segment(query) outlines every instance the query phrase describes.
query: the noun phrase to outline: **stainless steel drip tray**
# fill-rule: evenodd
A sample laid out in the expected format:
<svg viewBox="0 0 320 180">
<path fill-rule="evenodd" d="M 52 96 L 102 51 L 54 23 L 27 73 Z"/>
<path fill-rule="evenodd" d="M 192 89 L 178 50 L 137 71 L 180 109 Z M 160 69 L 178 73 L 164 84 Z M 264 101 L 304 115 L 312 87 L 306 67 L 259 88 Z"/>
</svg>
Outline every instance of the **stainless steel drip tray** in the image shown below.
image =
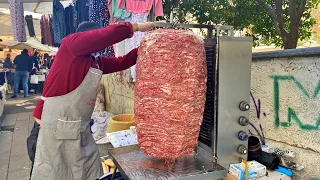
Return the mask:
<svg viewBox="0 0 320 180">
<path fill-rule="evenodd" d="M 227 176 L 227 170 L 223 167 L 213 161 L 212 154 L 206 151 L 202 148 L 198 146 L 195 152 L 187 156 L 182 157 L 176 160 L 175 164 L 165 164 L 164 160 L 153 158 L 144 154 L 140 149 L 138 145 L 134 145 L 132 146 L 122 147 L 109 150 L 109 155 L 113 158 L 114 162 L 123 176 L 128 180 L 167 180 L 171 179 L 178 180 L 182 179 L 185 180 L 192 180 L 196 179 L 207 180 L 212 180 L 224 178 Z"/>
</svg>

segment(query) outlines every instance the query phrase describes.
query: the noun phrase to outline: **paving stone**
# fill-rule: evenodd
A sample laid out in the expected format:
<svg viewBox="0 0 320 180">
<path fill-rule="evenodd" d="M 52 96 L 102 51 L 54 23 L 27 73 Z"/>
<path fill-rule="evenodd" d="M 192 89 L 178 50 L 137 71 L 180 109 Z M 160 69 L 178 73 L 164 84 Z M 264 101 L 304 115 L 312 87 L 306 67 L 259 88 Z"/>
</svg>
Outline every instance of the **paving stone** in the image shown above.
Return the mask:
<svg viewBox="0 0 320 180">
<path fill-rule="evenodd" d="M 30 169 L 22 169 L 24 170 L 20 170 L 11 172 L 8 173 L 8 177 L 7 180 L 28 180 L 30 177 Z"/>
<path fill-rule="evenodd" d="M 30 120 L 34 120 L 33 113 L 34 112 L 30 112 L 29 115 Z"/>
<path fill-rule="evenodd" d="M 31 131 L 32 130 L 34 125 L 33 124 L 29 124 L 29 130 L 28 131 L 30 135 Z"/>
<path fill-rule="evenodd" d="M 0 180 L 7 180 L 8 166 L 9 165 L 2 165 L 4 166 L 0 166 Z"/>
<path fill-rule="evenodd" d="M 1 132 L 0 135 L 0 146 L 5 145 L 9 143 L 11 143 L 13 136 L 13 132 Z"/>
<path fill-rule="evenodd" d="M 21 147 L 26 147 L 27 137 L 19 139 L 14 139 L 12 143 L 12 148 L 11 146 L 12 149 L 10 150 L 14 150 L 14 148 Z"/>
<path fill-rule="evenodd" d="M 17 121 L 27 121 L 25 120 L 29 121 L 30 117 L 30 114 L 28 113 L 20 113 L 19 115 L 18 113 Z"/>
<path fill-rule="evenodd" d="M 10 142 L 9 144 L 1 145 L 0 148 L 0 154 L 3 153 L 5 153 L 10 152 L 11 148 L 11 144 L 12 145 Z"/>
<path fill-rule="evenodd" d="M 27 141 L 26 138 L 22 138 L 24 139 L 14 139 L 12 142 L 12 147 L 15 147 L 21 145 L 26 145 L 27 142 L 25 141 Z"/>
<path fill-rule="evenodd" d="M 27 124 L 25 127 L 21 128 L 16 128 L 14 129 L 14 133 L 13 137 L 21 135 L 26 135 L 27 137 L 29 130 L 29 128 Z"/>
<path fill-rule="evenodd" d="M 0 152 L 1 155 L 10 157 L 11 153 L 10 149 L 9 151 L 6 151 Z"/>
<path fill-rule="evenodd" d="M 22 143 L 24 144 L 21 144 L 17 146 L 12 147 L 11 152 L 11 157 L 24 156 L 28 156 L 27 146 L 26 143 Z"/>
<path fill-rule="evenodd" d="M 31 165 L 30 164 L 30 160 L 28 156 L 26 155 L 22 156 L 18 156 L 12 157 L 12 156 L 10 157 L 9 172 L 17 171 L 21 170 L 30 169 Z"/>
<path fill-rule="evenodd" d="M 5 130 L 9 130 L 14 128 L 15 127 L 16 119 L 4 119 L 1 125 L 1 129 L 2 131 Z"/>
<path fill-rule="evenodd" d="M 10 153 L 2 153 L 4 154 L 0 154 L 0 166 L 7 165 L 9 165 Z"/>
<path fill-rule="evenodd" d="M 15 128 L 20 128 L 18 129 L 27 128 L 29 124 L 29 121 L 25 120 L 27 121 L 17 121 L 15 125 Z"/>
<path fill-rule="evenodd" d="M 18 139 L 23 139 L 27 138 L 29 134 L 28 130 L 24 130 L 19 132 L 14 132 L 13 136 L 13 140 Z"/>
<path fill-rule="evenodd" d="M 19 114 L 7 114 L 5 117 L 5 119 L 17 119 L 18 115 Z"/>
</svg>

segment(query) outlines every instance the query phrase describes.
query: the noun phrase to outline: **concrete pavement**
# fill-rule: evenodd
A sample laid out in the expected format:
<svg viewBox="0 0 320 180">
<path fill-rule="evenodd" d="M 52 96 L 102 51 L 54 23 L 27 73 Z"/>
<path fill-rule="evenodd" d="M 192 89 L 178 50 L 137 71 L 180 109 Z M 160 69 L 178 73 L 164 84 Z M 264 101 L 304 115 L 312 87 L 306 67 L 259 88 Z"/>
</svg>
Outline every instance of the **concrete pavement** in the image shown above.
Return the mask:
<svg viewBox="0 0 320 180">
<path fill-rule="evenodd" d="M 31 167 L 31 162 L 28 155 L 26 142 L 29 135 L 33 126 L 34 120 L 32 114 L 33 109 L 27 109 L 23 106 L 17 106 L 17 104 L 25 103 L 26 102 L 30 102 L 31 104 L 26 106 L 35 105 L 40 98 L 35 95 L 28 98 L 9 99 L 5 102 L 4 113 L 0 118 L 1 131 L 0 132 L 0 180 L 29 180 L 30 175 L 29 175 Z M 113 148 L 111 144 L 106 144 L 102 145 L 97 145 L 101 156 L 107 156 L 109 148 Z"/>
<path fill-rule="evenodd" d="M 13 114 L 6 115 L 1 126 L 0 141 L 0 180 L 28 180 L 31 166 L 31 162 L 28 156 L 27 150 L 26 143 L 27 138 L 33 126 L 34 120 L 31 111 L 27 113 L 23 113 Z"/>
</svg>

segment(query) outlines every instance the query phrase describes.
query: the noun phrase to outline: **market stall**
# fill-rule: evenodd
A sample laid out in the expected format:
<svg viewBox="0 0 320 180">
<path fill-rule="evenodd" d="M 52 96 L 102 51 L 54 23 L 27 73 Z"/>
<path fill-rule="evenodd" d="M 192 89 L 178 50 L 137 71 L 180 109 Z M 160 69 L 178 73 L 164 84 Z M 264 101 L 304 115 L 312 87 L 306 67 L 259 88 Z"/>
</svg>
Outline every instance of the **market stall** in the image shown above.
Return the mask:
<svg viewBox="0 0 320 180">
<path fill-rule="evenodd" d="M 26 42 L 12 41 L 14 40 L 2 41 L 0 43 L 0 47 L 5 48 L 16 49 L 21 50 L 25 49 L 32 50 L 36 49 L 40 51 L 46 52 L 50 52 L 53 51 L 50 47 L 42 44 L 41 43 L 36 37 L 29 37 Z"/>
</svg>

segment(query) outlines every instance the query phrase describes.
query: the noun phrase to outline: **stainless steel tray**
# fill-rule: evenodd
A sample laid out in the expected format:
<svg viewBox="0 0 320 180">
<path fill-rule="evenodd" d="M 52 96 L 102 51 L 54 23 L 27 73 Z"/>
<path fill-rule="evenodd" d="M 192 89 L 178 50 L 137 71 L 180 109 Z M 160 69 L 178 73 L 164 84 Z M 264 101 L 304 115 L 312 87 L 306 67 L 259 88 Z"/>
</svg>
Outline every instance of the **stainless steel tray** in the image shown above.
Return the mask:
<svg viewBox="0 0 320 180">
<path fill-rule="evenodd" d="M 109 152 L 110 157 L 112 157 L 114 162 L 121 173 L 127 180 L 167 180 L 171 179 L 178 180 L 182 179 L 185 180 L 192 180 L 196 179 L 200 180 L 212 180 L 219 179 L 227 177 L 227 170 L 214 161 L 212 156 L 213 155 L 198 146 L 195 152 L 187 156 L 177 159 L 175 163 L 170 165 L 166 164 L 164 160 L 153 158 L 148 156 L 143 153 L 137 145 L 122 147 L 120 148 L 110 149 Z"/>
</svg>

